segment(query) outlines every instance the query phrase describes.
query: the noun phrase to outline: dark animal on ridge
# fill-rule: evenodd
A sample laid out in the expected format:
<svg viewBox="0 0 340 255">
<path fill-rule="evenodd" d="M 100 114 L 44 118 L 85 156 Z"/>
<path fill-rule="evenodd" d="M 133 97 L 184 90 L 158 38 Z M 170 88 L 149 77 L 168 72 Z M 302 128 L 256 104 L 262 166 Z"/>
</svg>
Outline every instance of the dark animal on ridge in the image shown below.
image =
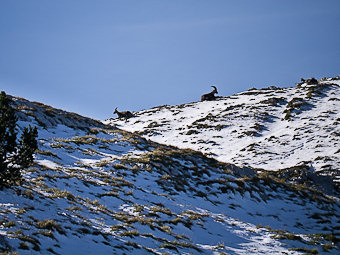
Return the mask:
<svg viewBox="0 0 340 255">
<path fill-rule="evenodd" d="M 306 83 L 309 85 L 313 85 L 318 84 L 318 81 L 313 77 L 309 79 L 306 79 Z"/>
<path fill-rule="evenodd" d="M 123 118 L 127 119 L 133 117 L 134 115 L 129 111 L 124 111 L 120 112 L 116 109 L 118 108 L 116 106 L 114 113 L 115 114 L 119 115 L 118 116 L 118 118 Z"/>
<path fill-rule="evenodd" d="M 306 83 L 308 85 L 318 84 L 318 81 L 313 77 L 308 79 L 301 78 L 301 84 Z"/>
<path fill-rule="evenodd" d="M 211 101 L 216 99 L 216 98 L 215 94 L 219 93 L 217 92 L 217 88 L 214 86 L 210 86 L 214 88 L 214 90 L 209 93 L 205 94 L 204 93 L 201 97 L 201 101 Z"/>
</svg>

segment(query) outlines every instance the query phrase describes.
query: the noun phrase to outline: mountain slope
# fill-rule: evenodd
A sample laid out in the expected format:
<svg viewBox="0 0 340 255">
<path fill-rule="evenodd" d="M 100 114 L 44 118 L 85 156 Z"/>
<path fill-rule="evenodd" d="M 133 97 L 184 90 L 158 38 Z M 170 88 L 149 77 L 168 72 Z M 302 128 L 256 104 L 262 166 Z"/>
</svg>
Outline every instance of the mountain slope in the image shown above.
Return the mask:
<svg viewBox="0 0 340 255">
<path fill-rule="evenodd" d="M 39 103 L 33 103 L 23 99 L 12 98 L 19 117 L 20 128 L 32 124 L 37 125 L 39 133 L 39 150 L 35 156 L 35 165 L 24 171 L 22 185 L 0 191 L 0 252 L 26 254 L 87 254 L 93 252 L 101 254 L 300 254 L 304 252 L 335 253 L 339 250 L 339 201 L 307 186 L 286 181 L 266 172 L 259 174 L 249 168 L 242 168 L 207 157 L 196 151 L 157 144 L 139 136 L 72 113 L 68 113 Z"/>
<path fill-rule="evenodd" d="M 135 117 L 127 120 L 111 119 L 104 122 L 110 124 L 160 143 L 176 146 L 180 148 L 190 148 L 204 153 L 218 160 L 242 166 L 274 171 L 300 165 L 305 165 L 324 175 L 330 175 L 339 179 L 340 149 L 340 81 L 337 77 L 330 79 L 324 79 L 316 83 L 301 83 L 295 87 L 283 88 L 271 87 L 258 90 L 254 89 L 228 97 L 221 97 L 214 101 L 196 102 L 175 106 L 162 106 L 135 113 Z"/>
</svg>

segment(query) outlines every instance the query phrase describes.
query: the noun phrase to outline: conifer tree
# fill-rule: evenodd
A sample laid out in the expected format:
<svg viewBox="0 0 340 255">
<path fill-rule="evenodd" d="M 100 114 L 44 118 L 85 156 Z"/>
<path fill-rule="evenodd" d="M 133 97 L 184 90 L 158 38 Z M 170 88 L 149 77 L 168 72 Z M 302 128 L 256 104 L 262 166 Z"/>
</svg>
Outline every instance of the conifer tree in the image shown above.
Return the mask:
<svg viewBox="0 0 340 255">
<path fill-rule="evenodd" d="M 0 187 L 4 185 L 12 185 L 21 179 L 21 170 L 28 167 L 33 161 L 33 154 L 37 148 L 37 143 L 36 139 L 38 134 L 37 129 L 30 126 L 24 129 L 18 144 L 17 141 L 17 132 L 16 125 L 17 119 L 14 110 L 9 104 L 9 99 L 3 90 L 0 95 Z"/>
<path fill-rule="evenodd" d="M 32 128 L 29 124 L 29 127 L 24 129 L 22 136 L 21 134 L 21 138 L 19 141 L 19 146 L 17 158 L 17 162 L 15 162 L 23 168 L 27 168 L 33 161 L 33 155 L 37 148 L 37 143 L 36 138 L 38 134 L 37 129 L 37 127 Z"/>
</svg>

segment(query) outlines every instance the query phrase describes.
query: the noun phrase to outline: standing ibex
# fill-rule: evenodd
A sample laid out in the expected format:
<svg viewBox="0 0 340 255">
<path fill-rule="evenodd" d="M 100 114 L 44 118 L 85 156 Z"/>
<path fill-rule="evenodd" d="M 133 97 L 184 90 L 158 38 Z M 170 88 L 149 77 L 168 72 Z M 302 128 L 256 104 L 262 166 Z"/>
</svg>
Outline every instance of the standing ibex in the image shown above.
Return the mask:
<svg viewBox="0 0 340 255">
<path fill-rule="evenodd" d="M 209 93 L 205 94 L 204 93 L 201 97 L 201 101 L 209 101 L 214 100 L 216 99 L 215 94 L 219 93 L 217 92 L 217 88 L 214 86 L 210 86 L 214 88 L 214 90 Z"/>
<path fill-rule="evenodd" d="M 114 113 L 115 114 L 119 115 L 118 116 L 118 118 L 123 118 L 127 119 L 132 117 L 134 116 L 130 111 L 126 111 L 120 112 L 116 109 L 118 108 L 116 106 Z"/>
</svg>

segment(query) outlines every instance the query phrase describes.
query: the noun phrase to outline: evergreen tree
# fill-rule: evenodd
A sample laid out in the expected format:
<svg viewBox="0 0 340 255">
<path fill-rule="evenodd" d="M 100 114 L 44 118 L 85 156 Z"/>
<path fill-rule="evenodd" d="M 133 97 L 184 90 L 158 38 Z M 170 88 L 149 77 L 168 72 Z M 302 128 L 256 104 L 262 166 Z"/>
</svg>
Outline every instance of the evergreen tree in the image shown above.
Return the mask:
<svg viewBox="0 0 340 255">
<path fill-rule="evenodd" d="M 34 153 L 38 148 L 36 139 L 38 134 L 37 129 L 37 127 L 32 128 L 29 124 L 29 128 L 25 128 L 19 142 L 19 148 L 17 157 L 17 161 L 16 163 L 24 168 L 27 168 L 33 161 L 33 155 Z"/>
<path fill-rule="evenodd" d="M 37 147 L 37 127 L 33 128 L 30 126 L 24 129 L 18 144 L 17 141 L 17 137 L 16 124 L 17 120 L 13 108 L 9 104 L 9 99 L 3 90 L 0 95 L 0 187 L 3 185 L 10 185 L 16 183 L 21 177 L 21 170 L 28 167 L 33 161 L 33 154 Z"/>
</svg>

